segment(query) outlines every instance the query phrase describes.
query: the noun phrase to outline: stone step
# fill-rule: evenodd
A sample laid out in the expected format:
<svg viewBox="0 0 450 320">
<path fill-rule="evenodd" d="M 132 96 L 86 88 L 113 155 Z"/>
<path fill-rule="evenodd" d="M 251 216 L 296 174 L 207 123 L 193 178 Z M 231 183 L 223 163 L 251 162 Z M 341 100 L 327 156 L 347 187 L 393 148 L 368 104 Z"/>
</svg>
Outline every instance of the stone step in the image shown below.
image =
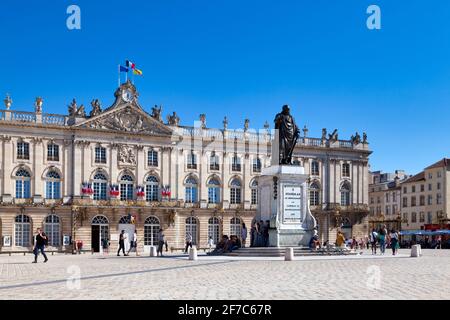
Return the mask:
<svg viewBox="0 0 450 320">
<path fill-rule="evenodd" d="M 236 250 L 231 253 L 223 254 L 226 256 L 249 257 L 284 257 L 286 250 L 286 248 L 266 247 L 262 248 L 243 248 Z M 309 248 L 301 247 L 294 248 L 294 256 L 312 256 L 335 255 L 355 255 L 359 252 L 336 252 L 332 251 L 328 252 L 312 251 Z"/>
</svg>

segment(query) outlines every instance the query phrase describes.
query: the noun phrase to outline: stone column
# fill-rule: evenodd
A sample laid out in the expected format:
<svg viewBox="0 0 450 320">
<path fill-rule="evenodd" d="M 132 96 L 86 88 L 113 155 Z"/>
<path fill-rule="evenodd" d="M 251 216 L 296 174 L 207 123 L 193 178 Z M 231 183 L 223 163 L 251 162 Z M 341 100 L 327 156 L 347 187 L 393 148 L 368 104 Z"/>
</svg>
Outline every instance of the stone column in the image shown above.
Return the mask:
<svg viewBox="0 0 450 320">
<path fill-rule="evenodd" d="M 250 209 L 251 199 L 251 194 L 249 185 L 252 176 L 251 175 L 251 171 L 252 159 L 248 153 L 244 153 L 246 154 L 243 157 L 243 170 L 242 174 L 243 178 L 242 183 L 242 190 L 241 188 L 242 194 L 242 204 L 244 205 L 244 209 Z"/>
<path fill-rule="evenodd" d="M 110 170 L 109 175 L 110 173 L 110 183 L 113 184 L 117 184 L 118 182 L 119 169 L 118 166 L 118 153 L 117 149 L 118 145 L 116 144 L 110 144 L 109 147 L 109 152 L 110 156 L 109 158 Z"/>
<path fill-rule="evenodd" d="M 222 181 L 223 185 L 221 199 L 224 204 L 225 209 L 227 208 L 230 202 L 230 194 L 229 181 L 231 177 L 230 170 L 231 172 L 231 160 L 229 159 L 232 155 L 232 153 L 225 152 L 223 153 L 222 172 Z"/>
<path fill-rule="evenodd" d="M 170 149 L 170 178 L 169 178 L 171 189 L 171 197 L 174 198 L 178 199 L 178 172 L 177 174 L 178 159 L 177 157 L 179 153 L 177 149 L 171 148 Z"/>
<path fill-rule="evenodd" d="M 144 185 L 144 178 L 146 174 L 145 163 L 146 163 L 146 159 L 144 149 L 145 148 L 141 145 L 137 145 L 136 148 L 136 160 L 137 158 L 135 177 L 136 175 L 136 184 L 139 185 Z"/>
<path fill-rule="evenodd" d="M 206 185 L 208 177 L 207 165 L 208 161 L 208 152 L 207 154 L 204 150 L 200 152 L 199 159 L 199 186 L 201 191 L 200 198 L 200 202 L 203 208 L 207 206 L 208 196 L 208 191 L 206 187 Z"/>
<path fill-rule="evenodd" d="M 83 141 L 82 149 L 83 169 L 82 181 L 89 181 L 90 177 L 92 173 L 93 169 L 91 165 L 92 161 L 92 148 L 90 148 L 90 142 L 88 141 Z"/>
<path fill-rule="evenodd" d="M 74 167 L 74 186 L 73 195 L 78 197 L 81 196 L 81 185 L 83 181 L 83 153 L 84 145 L 83 141 L 75 141 L 75 146 L 74 163 L 72 164 Z"/>
<path fill-rule="evenodd" d="M 44 147 L 43 143 L 42 138 L 33 138 L 32 141 L 33 148 L 30 151 L 30 159 L 32 159 L 32 167 L 34 179 L 33 180 L 33 189 L 32 191 L 35 196 L 40 196 L 45 199 L 44 185 L 44 181 L 42 178 L 43 171 L 45 170 L 44 163 L 44 153 L 43 149 Z"/>
<path fill-rule="evenodd" d="M 72 185 L 72 166 L 76 165 L 72 161 L 72 140 L 64 140 L 62 147 L 61 145 L 62 167 L 63 180 L 62 187 L 62 193 L 63 197 L 68 197 L 73 194 Z"/>
<path fill-rule="evenodd" d="M 329 162 L 329 173 L 330 171 L 329 177 L 330 175 L 329 182 L 329 202 L 332 203 L 336 203 L 336 166 L 335 161 L 334 159 L 330 159 Z"/>
</svg>

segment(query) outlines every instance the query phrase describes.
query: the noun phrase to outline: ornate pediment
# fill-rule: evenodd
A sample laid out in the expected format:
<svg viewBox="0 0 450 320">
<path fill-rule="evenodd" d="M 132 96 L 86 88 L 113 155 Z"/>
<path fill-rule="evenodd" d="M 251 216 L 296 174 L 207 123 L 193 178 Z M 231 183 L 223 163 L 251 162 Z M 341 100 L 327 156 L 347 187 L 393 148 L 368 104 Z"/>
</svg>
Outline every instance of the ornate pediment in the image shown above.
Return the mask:
<svg viewBox="0 0 450 320">
<path fill-rule="evenodd" d="M 150 116 L 141 109 L 129 104 L 124 105 L 124 106 L 111 109 L 76 126 L 80 127 L 112 131 L 117 131 L 140 134 L 149 134 L 168 135 L 172 134 L 172 130 Z"/>
<path fill-rule="evenodd" d="M 89 118 L 75 125 L 76 127 L 111 131 L 125 132 L 134 134 L 163 135 L 169 136 L 173 134 L 172 129 L 164 124 L 162 120 L 162 107 L 156 107 L 152 108 L 152 115 L 148 114 L 140 105 L 138 100 L 139 94 L 135 87 L 130 80 L 118 87 L 115 93 L 115 101 L 112 106 L 104 110 L 101 109 L 100 103 L 97 99 L 92 101 L 92 110 Z"/>
</svg>

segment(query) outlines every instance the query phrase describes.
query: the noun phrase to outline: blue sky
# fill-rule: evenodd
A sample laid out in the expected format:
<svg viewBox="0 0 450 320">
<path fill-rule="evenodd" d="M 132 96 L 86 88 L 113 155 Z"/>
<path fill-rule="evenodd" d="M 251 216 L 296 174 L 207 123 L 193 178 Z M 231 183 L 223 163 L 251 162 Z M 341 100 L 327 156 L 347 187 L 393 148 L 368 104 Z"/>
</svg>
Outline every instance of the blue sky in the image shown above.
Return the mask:
<svg viewBox="0 0 450 320">
<path fill-rule="evenodd" d="M 149 111 L 153 105 L 162 103 L 165 115 L 175 110 L 180 115 L 182 124 L 192 125 L 200 113 L 206 113 L 208 127 L 221 127 L 223 117 L 227 114 L 232 128 L 243 128 L 244 118 L 250 118 L 251 128 L 260 129 L 266 120 L 271 123 L 283 104 L 290 104 L 299 126 L 307 125 L 311 136 L 320 136 L 323 127 L 331 131 L 338 127 L 340 139 L 347 139 L 356 131 L 367 132 L 373 154 L 370 161 L 373 170 L 390 171 L 403 168 L 412 174 L 450 154 L 449 124 L 450 80 L 450 2 L 446 0 L 427 1 L 423 0 L 393 1 L 378 0 L 306 1 L 203 0 L 97 1 L 90 0 L 54 1 L 50 0 L 30 1 L 2 0 L 0 4 L 0 60 L 2 64 L 0 76 L 0 95 L 12 94 L 14 110 L 32 110 L 35 96 L 44 97 L 44 112 L 65 113 L 72 98 L 88 106 L 92 98 L 99 98 L 105 108 L 111 104 L 117 83 L 117 65 L 128 58 L 144 71 L 144 77 L 136 79 L 141 104 Z M 366 26 L 366 9 L 371 4 L 378 4 L 382 11 L 382 30 L 369 31 Z M 81 7 L 81 30 L 66 29 L 66 9 L 72 3 Z"/>
</svg>

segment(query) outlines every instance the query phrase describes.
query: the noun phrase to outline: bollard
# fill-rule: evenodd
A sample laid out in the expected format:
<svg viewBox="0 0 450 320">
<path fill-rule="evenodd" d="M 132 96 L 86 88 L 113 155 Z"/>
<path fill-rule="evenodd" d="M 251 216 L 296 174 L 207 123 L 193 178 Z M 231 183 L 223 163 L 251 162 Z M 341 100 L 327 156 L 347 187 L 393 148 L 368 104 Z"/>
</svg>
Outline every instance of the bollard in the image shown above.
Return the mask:
<svg viewBox="0 0 450 320">
<path fill-rule="evenodd" d="M 420 257 L 422 255 L 421 250 L 421 245 L 413 245 L 411 248 L 411 257 Z"/>
<path fill-rule="evenodd" d="M 194 247 L 190 248 L 189 253 L 189 260 L 196 260 L 198 259 L 197 254 L 197 249 L 194 245 Z"/>
<path fill-rule="evenodd" d="M 155 257 L 157 256 L 157 252 L 156 247 L 152 246 L 150 248 L 150 257 Z"/>
<path fill-rule="evenodd" d="M 294 257 L 294 249 L 292 248 L 286 248 L 285 253 L 285 261 L 293 261 Z"/>
</svg>

